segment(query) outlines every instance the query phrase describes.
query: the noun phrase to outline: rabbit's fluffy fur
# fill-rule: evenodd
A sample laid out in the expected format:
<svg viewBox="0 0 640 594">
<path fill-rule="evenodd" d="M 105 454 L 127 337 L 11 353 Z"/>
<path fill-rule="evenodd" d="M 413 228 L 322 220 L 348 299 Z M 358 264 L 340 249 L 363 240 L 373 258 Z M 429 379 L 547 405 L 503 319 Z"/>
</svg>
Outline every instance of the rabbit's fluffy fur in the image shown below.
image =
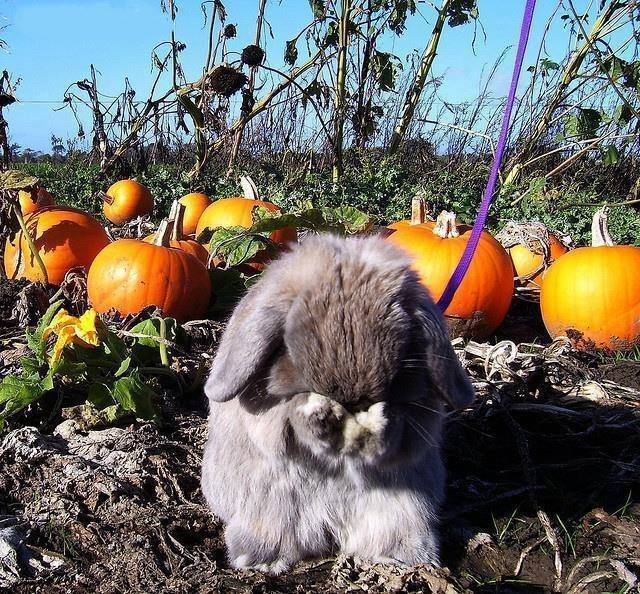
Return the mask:
<svg viewBox="0 0 640 594">
<path fill-rule="evenodd" d="M 444 403 L 454 407 L 466 406 L 473 400 L 473 390 L 450 345 L 441 315 L 409 266 L 406 256 L 380 238 L 343 238 L 312 236 L 270 266 L 237 307 L 222 338 L 205 389 L 210 402 L 209 437 L 203 457 L 202 489 L 213 512 L 226 523 L 225 537 L 231 564 L 237 568 L 253 568 L 278 574 L 303 558 L 322 556 L 336 551 L 372 560 L 409 564 L 438 563 L 437 516 L 446 481 L 440 450 Z"/>
</svg>

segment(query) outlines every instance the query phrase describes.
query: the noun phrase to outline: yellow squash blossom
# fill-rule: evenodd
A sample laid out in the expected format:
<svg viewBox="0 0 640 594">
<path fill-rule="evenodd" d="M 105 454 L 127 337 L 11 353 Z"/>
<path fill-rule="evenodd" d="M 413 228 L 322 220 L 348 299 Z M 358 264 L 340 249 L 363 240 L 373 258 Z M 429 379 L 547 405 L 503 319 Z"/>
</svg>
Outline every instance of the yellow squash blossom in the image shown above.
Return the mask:
<svg viewBox="0 0 640 594">
<path fill-rule="evenodd" d="M 73 343 L 87 348 L 91 348 L 101 344 L 101 336 L 104 335 L 105 327 L 94 309 L 89 309 L 79 317 L 70 315 L 66 310 L 62 309 L 54 316 L 51 322 L 44 331 L 43 338 L 46 340 L 52 333 L 58 337 L 51 353 L 51 364 L 57 363 L 61 358 L 63 349 L 69 344 Z"/>
</svg>

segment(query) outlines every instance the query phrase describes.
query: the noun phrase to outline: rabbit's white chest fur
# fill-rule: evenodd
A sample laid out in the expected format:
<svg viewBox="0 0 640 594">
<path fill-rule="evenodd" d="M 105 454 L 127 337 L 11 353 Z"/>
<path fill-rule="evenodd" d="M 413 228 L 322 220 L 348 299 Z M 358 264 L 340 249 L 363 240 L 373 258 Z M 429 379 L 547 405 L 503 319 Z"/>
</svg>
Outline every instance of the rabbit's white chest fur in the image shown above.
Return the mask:
<svg viewBox="0 0 640 594">
<path fill-rule="evenodd" d="M 425 448 L 410 475 L 363 464 L 362 460 L 346 456 L 336 460 L 320 460 L 311 454 L 287 455 L 287 416 L 280 410 L 271 409 L 256 416 L 247 412 L 236 399 L 226 403 L 212 405 L 209 428 L 209 439 L 203 456 L 211 462 L 204 468 L 202 486 L 211 510 L 227 524 L 226 538 L 231 550 L 231 563 L 237 567 L 259 566 L 264 570 L 284 569 L 300 558 L 326 555 L 338 551 L 367 558 L 408 563 L 428 562 L 437 563 L 436 507 L 440 502 L 444 485 L 444 472 L 437 449 Z M 384 422 L 376 407 L 372 412 L 358 412 L 359 420 L 345 423 L 345 445 L 352 447 L 368 423 L 377 428 Z M 274 543 L 273 559 L 264 565 L 257 550 L 259 543 Z M 300 405 L 308 415 L 317 410 L 320 403 L 313 401 Z M 229 431 L 229 426 L 241 423 L 248 432 Z M 234 550 L 243 551 L 234 557 Z"/>
</svg>

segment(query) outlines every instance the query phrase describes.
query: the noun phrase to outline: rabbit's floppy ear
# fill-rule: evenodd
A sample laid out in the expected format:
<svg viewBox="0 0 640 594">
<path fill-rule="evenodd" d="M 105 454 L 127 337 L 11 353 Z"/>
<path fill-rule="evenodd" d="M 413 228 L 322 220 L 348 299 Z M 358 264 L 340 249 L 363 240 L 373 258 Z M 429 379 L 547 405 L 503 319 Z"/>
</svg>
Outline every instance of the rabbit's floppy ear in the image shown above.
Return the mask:
<svg viewBox="0 0 640 594">
<path fill-rule="evenodd" d="M 418 308 L 417 318 L 422 327 L 426 341 L 426 355 L 427 370 L 432 386 L 441 398 L 453 408 L 462 408 L 474 401 L 475 392 L 467 374 L 460 363 L 450 341 L 440 314 L 430 300 Z"/>
<path fill-rule="evenodd" d="M 244 297 L 236 308 L 222 337 L 205 386 L 205 392 L 211 401 L 222 402 L 230 400 L 241 392 L 258 376 L 271 356 L 280 345 L 283 331 L 286 309 L 260 281 Z"/>
</svg>

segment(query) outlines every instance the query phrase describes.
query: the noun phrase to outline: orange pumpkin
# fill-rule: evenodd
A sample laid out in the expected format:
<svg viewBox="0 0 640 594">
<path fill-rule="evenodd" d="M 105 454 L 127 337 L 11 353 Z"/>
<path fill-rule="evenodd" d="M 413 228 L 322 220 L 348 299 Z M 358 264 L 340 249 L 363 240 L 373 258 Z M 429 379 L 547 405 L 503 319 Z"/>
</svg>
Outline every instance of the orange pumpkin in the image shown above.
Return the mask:
<svg viewBox="0 0 640 594">
<path fill-rule="evenodd" d="M 497 329 L 505 317 L 510 305 L 514 289 L 511 261 L 503 247 L 488 233 L 483 232 L 477 250 L 467 273 L 445 313 L 453 333 L 478 339 L 485 338 Z M 440 298 L 460 259 L 471 234 L 471 226 L 456 224 L 454 213 L 444 212 L 439 215 L 436 222 L 421 222 L 414 219 L 411 224 L 395 225 L 388 236 L 388 240 L 404 250 L 413 257 L 413 267 L 436 301 Z"/>
<path fill-rule="evenodd" d="M 563 243 L 541 223 L 535 222 L 528 222 L 524 223 L 509 221 L 496 237 L 507 251 L 512 261 L 516 284 L 530 288 L 539 288 L 543 277 L 550 264 L 568 251 L 567 246 Z"/>
<path fill-rule="evenodd" d="M 106 193 L 102 194 L 103 206 L 103 211 L 106 218 L 116 225 L 120 225 L 140 216 L 146 215 L 151 213 L 153 209 L 153 199 L 150 192 L 147 187 L 133 180 L 121 180 L 110 186 Z"/>
<path fill-rule="evenodd" d="M 607 227 L 608 210 L 602 209 L 595 213 L 592 229 L 592 246 L 574 249 L 553 263 L 544 276 L 540 296 L 540 304 L 544 323 L 551 337 L 568 336 L 578 348 L 588 349 L 629 350 L 640 345 L 640 277 L 637 273 L 640 268 L 640 248 L 631 246 L 616 246 L 611 239 Z"/>
<path fill-rule="evenodd" d="M 54 205 L 54 201 L 53 196 L 42 187 L 37 186 L 31 189 L 30 191 L 20 190 L 18 194 L 20 208 L 23 216 L 26 216 L 44 207 Z"/>
<path fill-rule="evenodd" d="M 275 204 L 261 200 L 256 185 L 250 177 L 241 177 L 240 181 L 245 197 L 224 198 L 214 202 L 202 213 L 196 229 L 196 239 L 206 229 L 213 229 L 217 227 L 240 227 L 249 228 L 253 225 L 254 219 L 253 214 L 255 209 L 261 207 L 271 212 L 277 213 L 282 210 Z M 259 252 L 249 261 L 237 267 L 248 274 L 262 271 L 272 256 L 266 249 Z M 276 244 L 284 246 L 297 240 L 297 233 L 295 229 L 284 228 L 270 233 L 269 238 Z M 211 263 L 214 267 L 223 264 L 217 258 L 213 258 Z"/>
<path fill-rule="evenodd" d="M 169 245 L 193 255 L 206 266 L 208 264 L 209 254 L 207 250 L 203 245 L 192 239 L 186 238 L 180 230 L 183 228 L 183 217 L 185 214 L 185 206 L 178 201 L 174 201 L 169 218 L 171 229 L 171 236 L 169 240 Z M 150 243 L 154 243 L 157 233 L 145 237 L 143 241 Z"/>
<path fill-rule="evenodd" d="M 280 208 L 275 204 L 264 201 L 238 197 L 220 199 L 212 203 L 202 214 L 199 220 L 196 231 L 196 237 L 206 229 L 212 229 L 218 227 L 231 227 L 235 226 L 247 228 L 251 227 L 253 223 L 253 208 L 261 207 L 271 212 L 280 212 Z M 297 234 L 295 229 L 280 229 L 270 234 L 270 239 L 281 246 L 297 240 Z"/>
<path fill-rule="evenodd" d="M 184 219 L 182 231 L 185 235 L 192 235 L 196 233 L 197 225 L 202 214 L 205 210 L 212 202 L 210 198 L 205 193 L 189 193 L 178 200 L 185 208 L 184 215 Z"/>
<path fill-rule="evenodd" d="M 131 239 L 123 239 L 112 243 L 99 253 L 89 270 L 87 281 L 88 296 L 91 304 L 96 311 L 103 313 L 113 309 L 122 315 L 135 314 L 149 306 L 156 306 L 162 310 L 163 315 L 174 318 L 181 322 L 201 318 L 207 309 L 211 294 L 211 285 L 207 269 L 194 255 L 169 246 L 169 224 L 165 219 L 161 224 L 154 243 Z"/>
<path fill-rule="evenodd" d="M 109 239 L 102 225 L 95 219 L 83 211 L 69 207 L 52 206 L 40 209 L 28 216 L 25 221 L 29 233 L 44 263 L 47 272 L 48 282 L 53 285 L 60 285 L 69 269 L 79 266 L 89 267 L 98 253 L 109 244 Z M 5 272 L 9 278 L 23 278 L 33 281 L 44 282 L 41 269 L 31 253 L 26 239 L 20 230 L 13 238 L 7 240 L 4 253 Z"/>
<path fill-rule="evenodd" d="M 549 233 L 549 255 L 548 260 L 545 264 L 543 254 L 536 253 L 523 244 L 518 244 L 512 247 L 507 250 L 511 258 L 513 265 L 516 277 L 525 280 L 525 284 L 529 286 L 540 286 L 543 277 L 549 265 L 560 257 L 567 253 L 568 249 L 555 235 Z M 535 275 L 531 278 L 526 280 L 531 274 Z"/>
</svg>

